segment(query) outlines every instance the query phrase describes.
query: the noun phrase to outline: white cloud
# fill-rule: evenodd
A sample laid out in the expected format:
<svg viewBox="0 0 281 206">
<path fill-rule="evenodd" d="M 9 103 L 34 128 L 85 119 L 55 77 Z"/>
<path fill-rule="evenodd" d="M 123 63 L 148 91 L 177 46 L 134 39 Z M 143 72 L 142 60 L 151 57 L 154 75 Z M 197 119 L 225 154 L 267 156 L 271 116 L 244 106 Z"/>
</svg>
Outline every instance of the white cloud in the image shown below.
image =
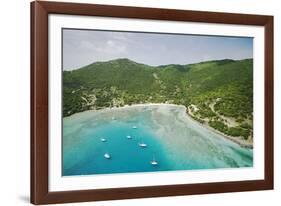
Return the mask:
<svg viewBox="0 0 281 206">
<path fill-rule="evenodd" d="M 117 42 L 110 40 L 108 40 L 102 44 L 99 45 L 95 47 L 95 50 L 102 53 L 107 54 L 114 56 L 122 54 L 125 54 L 127 51 L 127 47 L 126 45 L 119 42 Z"/>
<path fill-rule="evenodd" d="M 105 54 L 114 56 L 127 53 L 127 45 L 122 43 L 123 42 L 112 41 L 114 40 L 98 41 L 99 40 L 95 41 L 82 40 L 79 45 L 79 47 L 78 49 L 82 52 L 97 52 L 101 53 L 105 55 Z"/>
<path fill-rule="evenodd" d="M 63 48 L 64 62 L 64 68 L 78 68 L 84 65 L 97 61 L 105 61 L 117 58 L 128 58 L 138 62 L 145 63 L 151 65 L 169 64 L 173 63 L 182 64 L 194 63 L 200 61 L 214 59 L 231 58 L 235 59 L 248 58 L 252 56 L 252 44 L 250 39 L 243 38 L 230 38 L 186 35 L 162 35 L 158 34 L 118 32 L 111 31 L 79 30 L 65 30 L 63 40 L 64 44 Z"/>
<path fill-rule="evenodd" d="M 108 47 L 114 47 L 115 45 L 116 44 L 112 41 L 110 40 L 109 39 L 106 43 Z"/>
<path fill-rule="evenodd" d="M 86 40 L 82 40 L 84 41 L 81 41 L 79 47 L 80 49 L 93 50 L 95 46 L 94 45 L 92 42 Z"/>
</svg>

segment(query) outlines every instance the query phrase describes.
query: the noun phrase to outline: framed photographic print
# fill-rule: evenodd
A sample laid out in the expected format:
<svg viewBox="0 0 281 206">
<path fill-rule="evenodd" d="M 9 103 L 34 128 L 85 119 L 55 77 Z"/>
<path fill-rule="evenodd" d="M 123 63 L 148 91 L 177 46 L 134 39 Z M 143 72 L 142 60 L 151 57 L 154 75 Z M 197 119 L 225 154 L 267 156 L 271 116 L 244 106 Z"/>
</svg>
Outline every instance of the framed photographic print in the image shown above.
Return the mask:
<svg viewBox="0 0 281 206">
<path fill-rule="evenodd" d="M 31 3 L 31 202 L 35 204 L 43 204 L 181 195 L 273 189 L 273 17 L 269 16 L 162 9 L 35 1 Z"/>
</svg>

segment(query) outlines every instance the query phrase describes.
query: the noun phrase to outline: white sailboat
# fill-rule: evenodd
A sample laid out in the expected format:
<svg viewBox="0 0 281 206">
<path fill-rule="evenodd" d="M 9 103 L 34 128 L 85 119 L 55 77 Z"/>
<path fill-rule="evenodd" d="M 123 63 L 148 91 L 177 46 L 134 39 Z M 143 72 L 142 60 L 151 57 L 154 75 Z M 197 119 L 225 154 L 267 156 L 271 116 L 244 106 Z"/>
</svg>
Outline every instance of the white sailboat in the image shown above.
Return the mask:
<svg viewBox="0 0 281 206">
<path fill-rule="evenodd" d="M 147 147 L 147 144 L 143 143 L 139 143 L 139 146 L 143 148 Z"/>
<path fill-rule="evenodd" d="M 131 128 L 136 129 L 137 129 L 137 126 L 134 126 Z"/>
<path fill-rule="evenodd" d="M 108 141 L 104 138 L 99 139 L 103 142 L 104 142 Z"/>
<path fill-rule="evenodd" d="M 153 155 L 153 160 L 149 163 L 152 163 L 150 164 L 154 166 L 158 165 L 158 162 L 156 161 L 154 156 Z"/>
<path fill-rule="evenodd" d="M 110 159 L 111 157 L 109 153 L 105 153 L 104 156 L 106 159 Z"/>
<path fill-rule="evenodd" d="M 127 139 L 132 139 L 132 136 L 128 135 L 127 134 Z"/>
</svg>

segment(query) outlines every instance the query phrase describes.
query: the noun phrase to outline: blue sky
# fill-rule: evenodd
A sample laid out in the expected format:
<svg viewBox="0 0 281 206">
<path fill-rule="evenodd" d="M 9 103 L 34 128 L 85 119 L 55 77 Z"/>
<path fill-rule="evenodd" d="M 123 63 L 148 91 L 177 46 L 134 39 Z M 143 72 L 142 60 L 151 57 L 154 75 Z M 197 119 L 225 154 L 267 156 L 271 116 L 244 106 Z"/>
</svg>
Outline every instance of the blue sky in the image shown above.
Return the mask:
<svg viewBox="0 0 281 206">
<path fill-rule="evenodd" d="M 236 59 L 234 60 L 249 58 L 253 58 L 253 38 L 241 37 L 204 36 L 180 34 L 175 35 L 171 34 L 144 33 L 128 32 L 97 31 L 95 30 L 79 30 L 63 29 L 63 70 L 69 70 L 76 69 L 97 61 L 106 61 L 119 58 L 128 58 L 134 61 L 154 66 L 169 64 L 186 64 L 195 63 L 203 61 L 225 59 Z"/>
</svg>

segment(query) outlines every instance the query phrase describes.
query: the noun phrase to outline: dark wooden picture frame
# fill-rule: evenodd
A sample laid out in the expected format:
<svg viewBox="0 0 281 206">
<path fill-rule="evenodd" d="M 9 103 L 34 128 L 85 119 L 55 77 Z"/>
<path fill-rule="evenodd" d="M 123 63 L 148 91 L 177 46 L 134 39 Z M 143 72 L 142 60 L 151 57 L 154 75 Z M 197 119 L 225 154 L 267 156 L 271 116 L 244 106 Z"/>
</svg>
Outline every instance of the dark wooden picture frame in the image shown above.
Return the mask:
<svg viewBox="0 0 281 206">
<path fill-rule="evenodd" d="M 31 3 L 31 203 L 36 204 L 61 203 L 87 201 L 108 200 L 134 198 L 169 196 L 198 194 L 230 192 L 273 189 L 273 91 L 273 16 L 224 13 L 206 12 L 164 9 L 111 6 L 87 4 L 48 2 L 35 1 Z M 225 182 L 172 185 L 125 188 L 84 190 L 50 192 L 48 189 L 48 120 L 48 85 L 48 14 L 81 15 L 141 19 L 199 22 L 225 24 L 250 25 L 264 26 L 265 30 L 265 49 L 264 53 L 265 61 L 265 77 L 264 81 L 265 93 L 265 117 L 264 121 L 265 129 L 264 164 L 265 168 L 264 172 L 265 176 L 264 180 L 237 181 Z"/>
</svg>

